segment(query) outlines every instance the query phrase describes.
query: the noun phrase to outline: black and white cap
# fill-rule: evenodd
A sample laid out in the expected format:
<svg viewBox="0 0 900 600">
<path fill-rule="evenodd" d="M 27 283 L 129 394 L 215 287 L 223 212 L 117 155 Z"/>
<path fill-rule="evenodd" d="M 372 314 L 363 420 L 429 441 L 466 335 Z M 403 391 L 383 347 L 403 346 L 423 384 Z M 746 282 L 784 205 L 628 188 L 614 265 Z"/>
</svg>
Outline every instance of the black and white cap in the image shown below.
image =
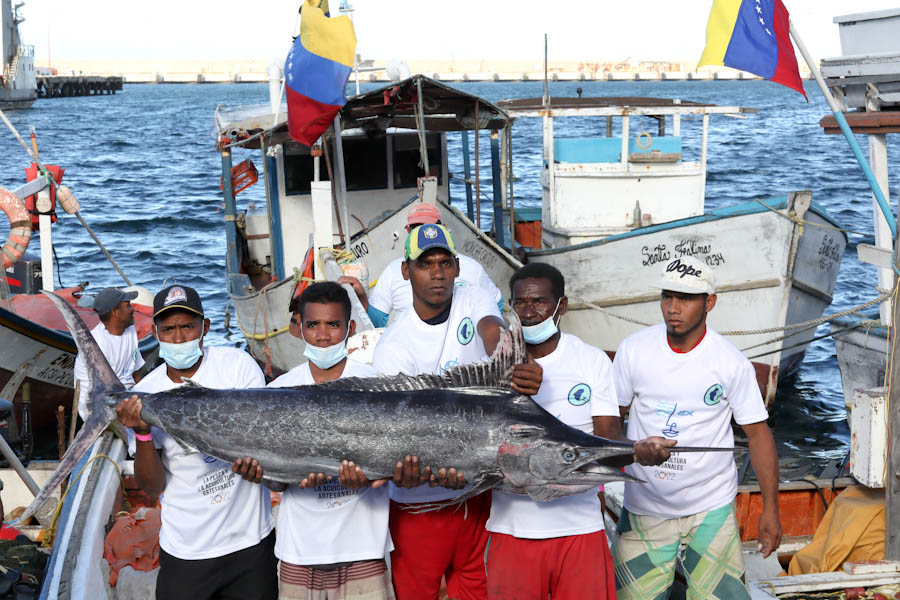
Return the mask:
<svg viewBox="0 0 900 600">
<path fill-rule="evenodd" d="M 651 287 L 688 294 L 714 294 L 716 287 L 716 279 L 712 268 L 696 258 L 691 256 L 683 256 L 670 261 L 664 266 L 661 279 L 651 284 Z"/>
<path fill-rule="evenodd" d="M 202 304 L 199 294 L 192 288 L 180 285 L 172 285 L 158 292 L 154 298 L 153 307 L 153 317 L 155 318 L 166 310 L 177 308 L 183 309 L 195 313 L 200 316 L 204 316 Z"/>
</svg>

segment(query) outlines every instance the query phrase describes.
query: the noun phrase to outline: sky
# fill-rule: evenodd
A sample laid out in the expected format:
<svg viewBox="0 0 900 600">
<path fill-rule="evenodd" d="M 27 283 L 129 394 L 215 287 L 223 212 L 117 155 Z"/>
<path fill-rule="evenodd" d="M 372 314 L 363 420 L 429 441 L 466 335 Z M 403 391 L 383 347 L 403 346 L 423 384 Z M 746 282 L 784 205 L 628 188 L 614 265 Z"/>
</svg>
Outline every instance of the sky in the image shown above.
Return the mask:
<svg viewBox="0 0 900 600">
<path fill-rule="evenodd" d="M 596 61 L 626 60 L 697 61 L 704 46 L 710 0 L 457 0 L 352 0 L 359 52 L 364 59 L 506 59 L 543 60 L 543 34 L 549 34 L 549 59 Z M 156 0 L 152 2 L 113 0 L 26 0 L 20 12 L 27 20 L 19 27 L 24 43 L 34 45 L 38 63 L 48 58 L 75 60 L 155 60 L 206 59 L 283 60 L 290 45 L 300 1 L 248 0 Z M 900 0 L 785 0 L 793 21 L 814 57 L 825 58 L 840 55 L 837 25 L 831 20 L 837 15 L 900 7 Z M 333 14 L 340 0 L 332 0 Z"/>
</svg>

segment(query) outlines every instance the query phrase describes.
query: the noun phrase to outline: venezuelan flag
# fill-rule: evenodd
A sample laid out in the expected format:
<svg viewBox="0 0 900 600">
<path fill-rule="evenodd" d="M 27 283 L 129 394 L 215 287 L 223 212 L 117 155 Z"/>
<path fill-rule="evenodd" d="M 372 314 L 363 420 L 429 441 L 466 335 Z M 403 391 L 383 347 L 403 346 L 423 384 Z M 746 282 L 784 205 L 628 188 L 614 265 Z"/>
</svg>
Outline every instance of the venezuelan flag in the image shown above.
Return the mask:
<svg viewBox="0 0 900 600">
<path fill-rule="evenodd" d="M 707 43 L 698 65 L 722 65 L 749 72 L 793 89 L 806 96 L 800 76 L 794 49 L 789 36 L 789 14 L 781 0 L 714 0 L 707 27 Z"/>
<path fill-rule="evenodd" d="M 284 69 L 288 110 L 288 126 L 290 138 L 310 146 L 323 134 L 346 101 L 345 88 L 354 63 L 356 40 L 352 22 L 348 16 L 332 18 L 327 17 L 321 5 L 327 10 L 327 0 L 306 0 L 302 6 L 300 34 L 295 40 L 286 60 Z"/>
</svg>

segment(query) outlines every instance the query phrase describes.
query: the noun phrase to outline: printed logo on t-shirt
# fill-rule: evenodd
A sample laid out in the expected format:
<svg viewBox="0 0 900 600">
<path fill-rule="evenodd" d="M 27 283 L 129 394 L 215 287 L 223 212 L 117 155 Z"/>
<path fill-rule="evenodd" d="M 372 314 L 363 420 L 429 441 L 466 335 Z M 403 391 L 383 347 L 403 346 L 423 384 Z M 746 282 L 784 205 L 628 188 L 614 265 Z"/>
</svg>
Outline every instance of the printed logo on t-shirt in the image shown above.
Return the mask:
<svg viewBox="0 0 900 600">
<path fill-rule="evenodd" d="M 462 287 L 469 287 L 469 283 L 463 280 L 457 278 L 454 283 L 455 286 Z"/>
<path fill-rule="evenodd" d="M 133 362 L 137 362 L 138 360 L 138 350 L 139 349 L 135 348 L 133 353 L 132 360 Z"/>
<path fill-rule="evenodd" d="M 475 331 L 475 327 L 470 317 L 466 317 L 461 322 L 457 331 L 457 337 L 459 344 L 466 345 L 470 343 L 474 337 Z"/>
<path fill-rule="evenodd" d="M 208 455 L 204 455 L 203 459 L 205 463 L 210 464 L 216 462 L 217 458 Z"/>
<path fill-rule="evenodd" d="M 568 402 L 574 406 L 581 406 L 590 401 L 591 395 L 591 387 L 585 383 L 581 383 L 574 386 L 570 391 L 568 395 Z"/>
<path fill-rule="evenodd" d="M 724 393 L 724 388 L 718 383 L 711 386 L 704 394 L 704 403 L 709 406 L 713 406 L 719 403 L 723 397 Z"/>
</svg>

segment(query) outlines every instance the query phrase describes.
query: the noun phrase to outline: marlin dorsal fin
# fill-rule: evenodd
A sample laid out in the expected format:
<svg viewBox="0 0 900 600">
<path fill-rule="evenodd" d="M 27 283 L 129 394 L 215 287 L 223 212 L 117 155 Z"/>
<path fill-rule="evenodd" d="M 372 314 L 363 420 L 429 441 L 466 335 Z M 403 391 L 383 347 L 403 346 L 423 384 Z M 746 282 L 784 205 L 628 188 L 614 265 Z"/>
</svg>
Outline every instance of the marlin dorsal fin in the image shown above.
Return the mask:
<svg viewBox="0 0 900 600">
<path fill-rule="evenodd" d="M 462 365 L 450 368 L 439 375 L 426 374 L 413 377 L 402 375 L 367 378 L 343 378 L 318 385 L 320 389 L 368 391 L 396 391 L 444 388 L 485 387 L 510 389 L 514 366 L 527 361 L 527 352 L 520 322 L 514 311 L 508 314 L 510 327 L 502 332 L 498 345 L 489 359 L 481 362 Z"/>
</svg>

